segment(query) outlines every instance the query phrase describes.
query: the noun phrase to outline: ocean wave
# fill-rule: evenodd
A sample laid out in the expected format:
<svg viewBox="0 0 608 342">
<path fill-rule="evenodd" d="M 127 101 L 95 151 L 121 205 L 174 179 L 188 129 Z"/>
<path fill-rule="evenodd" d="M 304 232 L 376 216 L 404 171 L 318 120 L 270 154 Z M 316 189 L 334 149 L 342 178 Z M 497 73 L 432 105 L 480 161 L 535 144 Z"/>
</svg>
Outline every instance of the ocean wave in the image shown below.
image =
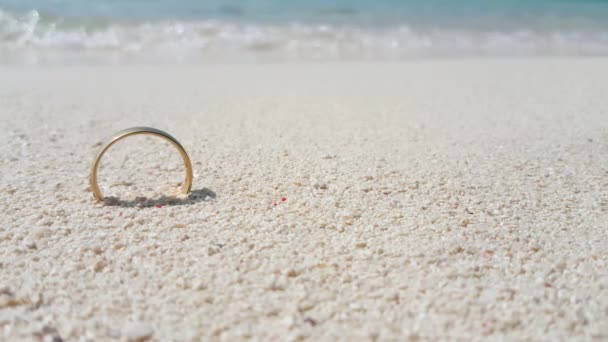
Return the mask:
<svg viewBox="0 0 608 342">
<path fill-rule="evenodd" d="M 563 31 L 544 31 L 525 29 L 502 31 L 426 28 L 422 30 L 403 25 L 379 28 L 348 26 L 314 25 L 293 24 L 269 25 L 222 22 L 214 20 L 202 21 L 164 21 L 133 23 L 129 24 L 117 22 L 90 23 L 44 20 L 36 10 L 19 17 L 0 10 L 0 62 L 20 61 L 41 62 L 68 56 L 73 60 L 113 61 L 132 60 L 165 61 L 232 61 L 341 60 L 395 60 L 422 57 L 479 56 L 608 56 L 608 31 L 575 30 Z"/>
</svg>

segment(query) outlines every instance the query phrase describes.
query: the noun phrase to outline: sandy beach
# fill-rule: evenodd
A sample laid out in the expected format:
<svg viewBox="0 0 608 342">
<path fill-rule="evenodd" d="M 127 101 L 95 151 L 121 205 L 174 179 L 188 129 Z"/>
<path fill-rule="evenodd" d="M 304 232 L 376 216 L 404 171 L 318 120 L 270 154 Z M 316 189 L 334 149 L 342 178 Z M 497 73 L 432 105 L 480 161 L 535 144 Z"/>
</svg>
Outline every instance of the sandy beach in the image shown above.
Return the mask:
<svg viewBox="0 0 608 342">
<path fill-rule="evenodd" d="M 482 59 L 407 61 L 398 63 L 252 64 L 181 66 L 94 66 L 0 67 L 0 291 L 0 340 L 135 341 L 241 340 L 476 340 L 482 338 L 518 340 L 608 340 L 608 59 L 535 59 Z M 178 153 L 168 143 L 138 136 L 121 142 L 104 157 L 99 181 L 105 194 L 117 200 L 96 204 L 88 185 L 89 166 L 104 139 L 122 128 L 142 125 L 163 129 L 178 138 L 192 158 L 195 179 L 191 196 L 171 198 L 184 173 Z"/>
</svg>

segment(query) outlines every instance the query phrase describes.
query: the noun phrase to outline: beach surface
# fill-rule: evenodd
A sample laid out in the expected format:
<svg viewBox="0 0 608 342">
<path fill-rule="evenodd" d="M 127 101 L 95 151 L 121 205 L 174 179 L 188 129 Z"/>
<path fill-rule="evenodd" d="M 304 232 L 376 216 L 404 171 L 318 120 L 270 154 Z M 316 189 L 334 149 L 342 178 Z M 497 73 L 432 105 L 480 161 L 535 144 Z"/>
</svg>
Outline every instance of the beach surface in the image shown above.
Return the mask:
<svg viewBox="0 0 608 342">
<path fill-rule="evenodd" d="M 0 298 L 0 340 L 183 340 L 416 340 L 502 338 L 518 340 L 608 340 L 608 59 L 534 59 L 526 60 L 437 60 L 378 63 L 157 66 L 0 67 Z M 192 158 L 195 179 L 190 197 L 173 196 L 184 175 L 179 155 L 170 144 L 150 137 L 132 137 L 117 144 L 104 156 L 99 182 L 109 200 L 103 205 L 94 202 L 88 183 L 89 166 L 105 138 L 129 126 L 152 126 L 169 132 L 182 143 Z"/>
</svg>

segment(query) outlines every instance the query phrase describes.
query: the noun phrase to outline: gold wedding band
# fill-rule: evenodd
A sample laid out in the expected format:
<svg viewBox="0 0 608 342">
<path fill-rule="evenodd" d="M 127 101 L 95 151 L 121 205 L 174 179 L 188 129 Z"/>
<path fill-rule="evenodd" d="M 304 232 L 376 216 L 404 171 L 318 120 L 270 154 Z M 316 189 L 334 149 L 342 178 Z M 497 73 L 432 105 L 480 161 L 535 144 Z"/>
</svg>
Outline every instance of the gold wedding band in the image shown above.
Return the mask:
<svg viewBox="0 0 608 342">
<path fill-rule="evenodd" d="M 107 150 L 118 141 L 129 136 L 143 134 L 151 135 L 160 137 L 168 141 L 177 148 L 183 160 L 186 171 L 186 177 L 181 189 L 181 194 L 188 194 L 191 189 L 193 177 L 192 165 L 189 156 L 181 144 L 171 135 L 163 131 L 154 128 L 146 127 L 133 127 L 121 131 L 117 133 L 104 143 L 96 157 L 92 165 L 89 178 L 92 191 L 94 196 L 97 201 L 103 201 L 103 196 L 97 183 L 97 174 L 99 165 L 102 157 Z"/>
</svg>

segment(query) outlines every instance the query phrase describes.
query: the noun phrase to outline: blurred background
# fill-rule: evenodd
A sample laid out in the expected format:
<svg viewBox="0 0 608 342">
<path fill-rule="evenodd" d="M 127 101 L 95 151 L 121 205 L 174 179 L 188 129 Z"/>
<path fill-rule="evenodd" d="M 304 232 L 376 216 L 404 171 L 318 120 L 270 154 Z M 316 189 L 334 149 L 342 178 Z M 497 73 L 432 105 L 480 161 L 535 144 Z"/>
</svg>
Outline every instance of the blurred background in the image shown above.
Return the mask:
<svg viewBox="0 0 608 342">
<path fill-rule="evenodd" d="M 475 0 L 458 1 L 438 0 L 344 0 L 330 1 L 314 0 L 282 1 L 278 0 L 180 1 L 107 0 L 102 1 L 66 0 L 0 0 L 0 63 L 72 62 L 118 63 L 131 62 L 169 62 L 173 63 L 228 62 L 338 61 L 349 60 L 399 60 L 411 58 L 537 56 L 602 56 L 608 53 L 608 1 L 594 0 L 499 0 L 495 1 Z"/>
</svg>

